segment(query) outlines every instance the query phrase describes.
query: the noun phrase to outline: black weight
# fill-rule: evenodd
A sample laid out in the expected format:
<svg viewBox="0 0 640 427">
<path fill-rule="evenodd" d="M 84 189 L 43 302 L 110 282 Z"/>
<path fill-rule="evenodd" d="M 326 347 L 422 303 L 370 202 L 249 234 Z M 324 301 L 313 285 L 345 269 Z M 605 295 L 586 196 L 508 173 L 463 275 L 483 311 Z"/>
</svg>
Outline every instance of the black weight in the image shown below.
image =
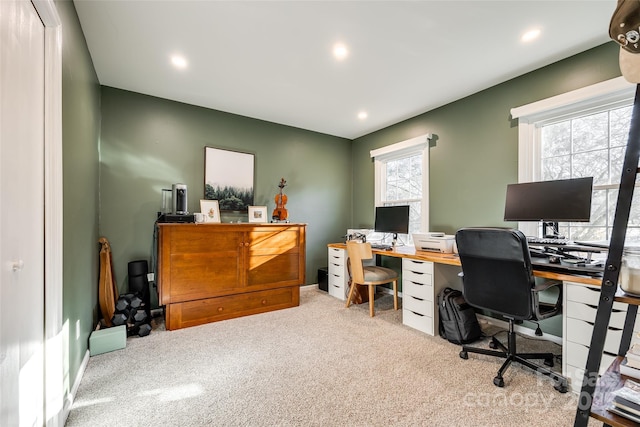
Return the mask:
<svg viewBox="0 0 640 427">
<path fill-rule="evenodd" d="M 123 312 L 129 309 L 130 307 L 130 298 L 128 294 L 120 296 L 116 302 L 115 307 L 116 312 Z"/>
<path fill-rule="evenodd" d="M 138 330 L 138 334 L 141 338 L 142 337 L 149 335 L 151 331 L 151 325 L 147 323 L 147 324 L 141 324 Z"/>
<path fill-rule="evenodd" d="M 147 315 L 146 311 L 142 310 L 132 310 L 131 315 L 131 320 L 136 323 L 141 323 L 146 321 L 147 319 Z"/>
<path fill-rule="evenodd" d="M 144 305 L 143 300 L 138 296 L 136 295 L 132 297 L 130 301 L 130 307 L 133 309 L 137 309 Z"/>
<path fill-rule="evenodd" d="M 128 316 L 123 313 L 116 313 L 112 318 L 112 322 L 114 326 L 118 326 L 126 324 L 128 320 Z"/>
</svg>

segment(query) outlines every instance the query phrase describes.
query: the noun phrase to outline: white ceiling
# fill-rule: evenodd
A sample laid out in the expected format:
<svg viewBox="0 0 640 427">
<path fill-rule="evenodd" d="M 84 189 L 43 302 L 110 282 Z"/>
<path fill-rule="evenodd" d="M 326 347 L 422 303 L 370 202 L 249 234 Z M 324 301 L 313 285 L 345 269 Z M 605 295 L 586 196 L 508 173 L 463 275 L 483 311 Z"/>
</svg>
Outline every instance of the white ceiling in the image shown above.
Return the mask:
<svg viewBox="0 0 640 427">
<path fill-rule="evenodd" d="M 520 0 L 486 1 L 280 1 L 74 0 L 100 84 L 352 139 L 430 110 L 608 41 L 608 25 L 617 0 L 528 1 Z M 338 62 L 331 53 L 336 41 L 348 45 L 349 57 Z M 532 27 L 542 29 L 540 38 L 525 45 L 519 37 Z M 172 54 L 181 54 L 188 60 L 188 67 L 180 71 L 170 64 Z M 359 120 L 356 115 L 362 110 L 369 112 L 367 120 Z"/>
</svg>

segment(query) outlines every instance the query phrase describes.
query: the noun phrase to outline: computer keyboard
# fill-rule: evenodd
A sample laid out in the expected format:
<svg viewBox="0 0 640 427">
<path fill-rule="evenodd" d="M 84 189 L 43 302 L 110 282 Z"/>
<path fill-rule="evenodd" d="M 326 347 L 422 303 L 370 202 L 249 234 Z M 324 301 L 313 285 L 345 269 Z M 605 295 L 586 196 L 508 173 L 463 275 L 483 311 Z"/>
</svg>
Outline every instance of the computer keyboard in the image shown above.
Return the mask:
<svg viewBox="0 0 640 427">
<path fill-rule="evenodd" d="M 570 243 L 570 241 L 566 239 L 550 238 L 527 237 L 527 242 L 530 244 L 556 245 L 566 245 Z"/>
<path fill-rule="evenodd" d="M 381 244 L 372 243 L 371 246 L 374 249 L 384 250 L 388 250 L 392 248 L 391 245 Z"/>
</svg>

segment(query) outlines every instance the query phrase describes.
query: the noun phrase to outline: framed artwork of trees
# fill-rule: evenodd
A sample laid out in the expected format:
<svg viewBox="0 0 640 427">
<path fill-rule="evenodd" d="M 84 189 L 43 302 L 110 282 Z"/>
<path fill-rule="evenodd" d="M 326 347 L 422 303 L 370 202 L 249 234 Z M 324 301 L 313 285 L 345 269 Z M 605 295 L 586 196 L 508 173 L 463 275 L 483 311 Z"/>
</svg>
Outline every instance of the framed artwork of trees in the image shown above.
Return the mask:
<svg viewBox="0 0 640 427">
<path fill-rule="evenodd" d="M 248 211 L 248 207 L 254 204 L 254 170 L 255 158 L 254 154 L 211 147 L 205 147 L 205 189 L 204 200 L 218 200 L 220 211 Z"/>
</svg>

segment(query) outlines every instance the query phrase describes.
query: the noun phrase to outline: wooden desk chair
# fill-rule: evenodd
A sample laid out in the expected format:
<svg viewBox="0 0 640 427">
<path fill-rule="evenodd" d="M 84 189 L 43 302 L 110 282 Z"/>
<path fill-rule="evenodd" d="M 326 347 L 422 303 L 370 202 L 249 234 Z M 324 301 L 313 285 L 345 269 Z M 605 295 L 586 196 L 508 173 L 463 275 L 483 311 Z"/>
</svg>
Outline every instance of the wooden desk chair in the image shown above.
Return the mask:
<svg viewBox="0 0 640 427">
<path fill-rule="evenodd" d="M 399 276 L 394 270 L 388 268 L 376 266 L 363 266 L 363 260 L 373 259 L 373 255 L 370 243 L 362 243 L 354 241 L 347 241 L 348 262 L 351 279 L 351 286 L 348 298 L 345 307 L 348 308 L 351 302 L 357 285 L 364 285 L 368 286 L 370 316 L 374 318 L 374 302 L 375 286 L 393 282 L 394 305 L 394 309 L 398 310 L 397 283 Z"/>
</svg>

